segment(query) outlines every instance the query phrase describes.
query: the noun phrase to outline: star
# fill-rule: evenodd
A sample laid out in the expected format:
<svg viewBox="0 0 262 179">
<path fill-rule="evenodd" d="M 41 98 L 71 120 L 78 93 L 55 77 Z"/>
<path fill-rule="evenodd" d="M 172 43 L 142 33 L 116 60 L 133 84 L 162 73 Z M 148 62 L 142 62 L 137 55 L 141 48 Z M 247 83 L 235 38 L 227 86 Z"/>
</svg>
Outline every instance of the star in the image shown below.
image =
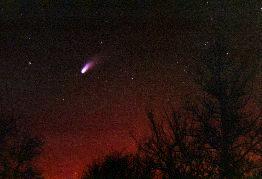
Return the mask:
<svg viewBox="0 0 262 179">
<path fill-rule="evenodd" d="M 208 41 L 203 44 L 206 46 L 207 46 L 209 42 Z"/>
</svg>

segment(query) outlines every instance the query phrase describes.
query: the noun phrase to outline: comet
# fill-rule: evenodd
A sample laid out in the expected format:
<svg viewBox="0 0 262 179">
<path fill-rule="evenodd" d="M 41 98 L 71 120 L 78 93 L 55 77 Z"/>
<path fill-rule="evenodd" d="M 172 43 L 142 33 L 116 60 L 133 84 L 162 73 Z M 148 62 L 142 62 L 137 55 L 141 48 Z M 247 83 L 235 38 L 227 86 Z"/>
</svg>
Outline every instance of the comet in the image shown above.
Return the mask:
<svg viewBox="0 0 262 179">
<path fill-rule="evenodd" d="M 87 63 L 82 67 L 81 72 L 83 74 L 90 70 L 94 65 L 94 62 L 89 62 Z"/>
</svg>

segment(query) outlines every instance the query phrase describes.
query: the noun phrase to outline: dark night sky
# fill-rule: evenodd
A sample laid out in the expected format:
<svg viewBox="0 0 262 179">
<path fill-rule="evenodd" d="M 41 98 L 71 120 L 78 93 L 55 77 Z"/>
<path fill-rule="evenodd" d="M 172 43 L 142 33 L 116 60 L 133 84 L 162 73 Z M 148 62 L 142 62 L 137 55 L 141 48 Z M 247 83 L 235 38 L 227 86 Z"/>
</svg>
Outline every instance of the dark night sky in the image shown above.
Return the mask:
<svg viewBox="0 0 262 179">
<path fill-rule="evenodd" d="M 173 9 L 176 13 L 169 13 L 172 9 L 165 5 L 147 8 L 145 1 L 138 4 L 139 8 L 115 9 L 111 6 L 98 5 L 89 12 L 76 11 L 68 0 L 68 5 L 62 7 L 46 8 L 51 11 L 28 10 L 30 6 L 35 7 L 39 6 L 27 4 L 15 9 L 10 5 L 2 4 L 1 15 L 1 43 L 0 65 L 2 96 L 1 103 L 8 108 L 13 107 L 15 112 L 28 116 L 25 123 L 30 126 L 32 132 L 45 138 L 45 150 L 40 159 L 40 164 L 47 178 L 73 178 L 80 174 L 85 164 L 102 155 L 115 149 L 127 151 L 134 150 L 135 146 L 129 135 L 130 130 L 139 137 L 146 133 L 146 119 L 145 110 L 150 109 L 157 109 L 161 111 L 163 107 L 172 104 L 178 107 L 179 99 L 192 91 L 187 72 L 188 65 L 193 63 L 192 57 L 197 50 L 203 47 L 208 40 L 208 35 L 204 35 L 209 28 L 202 26 L 200 22 L 193 18 L 195 14 L 187 9 L 176 11 L 179 6 Z M 237 48 L 245 48 L 245 42 L 253 41 L 251 47 L 259 48 L 258 38 L 253 38 L 258 35 L 258 25 L 246 26 L 253 23 L 243 18 L 245 26 L 237 30 L 233 40 Z M 86 61 L 94 61 L 98 62 L 91 70 L 84 74 L 79 73 Z M 252 13 L 261 15 L 261 8 L 255 4 Z M 123 5 L 119 7 L 133 7 L 130 5 Z"/>
</svg>

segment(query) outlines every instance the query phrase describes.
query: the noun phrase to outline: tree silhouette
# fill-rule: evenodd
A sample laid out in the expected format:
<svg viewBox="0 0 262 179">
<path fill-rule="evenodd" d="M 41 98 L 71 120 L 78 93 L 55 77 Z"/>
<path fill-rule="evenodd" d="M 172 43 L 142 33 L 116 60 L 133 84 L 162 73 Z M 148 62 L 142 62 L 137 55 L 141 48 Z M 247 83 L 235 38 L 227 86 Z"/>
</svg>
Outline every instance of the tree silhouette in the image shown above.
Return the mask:
<svg viewBox="0 0 262 179">
<path fill-rule="evenodd" d="M 18 130 L 18 126 L 17 123 L 19 119 L 12 116 L 8 116 L 6 115 L 1 115 L 0 122 L 0 177 L 3 178 L 42 178 L 41 174 L 33 164 L 34 159 L 41 153 L 43 142 L 38 138 L 25 133 Z"/>
<path fill-rule="evenodd" d="M 152 178 L 152 175 L 150 166 L 148 162 L 137 155 L 125 155 L 117 152 L 105 156 L 103 160 L 99 162 L 95 162 L 85 170 L 82 178 L 85 179 L 97 179 L 108 178 L 112 179 L 131 178 L 142 178 L 140 179 Z"/>
<path fill-rule="evenodd" d="M 260 61 L 256 59 L 252 59 L 248 62 L 241 61 L 233 58 L 233 55 L 228 55 L 232 50 L 226 39 L 220 34 L 210 45 L 201 55 L 196 73 L 194 74 L 196 83 L 203 89 L 203 94 L 196 104 L 188 105 L 188 108 L 195 120 L 199 121 L 201 130 L 200 134 L 201 138 L 217 155 L 216 160 L 217 165 L 220 171 L 220 175 L 222 178 L 240 175 L 242 176 L 253 168 L 255 164 L 251 159 L 253 157 L 259 157 L 261 160 L 261 110 L 258 105 L 256 110 L 254 107 L 255 103 L 255 99 L 252 95 L 251 90 L 256 75 L 261 66 Z M 253 109 L 249 108 L 253 105 Z"/>
<path fill-rule="evenodd" d="M 199 177 L 219 175 L 222 178 L 227 178 L 238 177 L 250 174 L 254 175 L 261 172 L 261 134 L 262 130 L 261 125 L 261 107 L 255 102 L 255 98 L 252 94 L 253 81 L 258 73 L 257 73 L 261 66 L 260 61 L 255 59 L 248 62 L 235 59 L 228 53 L 231 49 L 225 39 L 220 34 L 209 46 L 202 51 L 196 63 L 196 67 L 193 74 L 194 79 L 198 86 L 200 95 L 194 98 L 192 96 L 185 101 L 185 108 L 179 112 L 174 112 L 171 118 L 167 113 L 163 119 L 158 121 L 152 112 L 148 112 L 148 117 L 151 127 L 151 135 L 147 141 L 139 147 L 141 151 L 154 162 L 154 167 L 160 170 L 170 178 L 185 177 Z"/>
<path fill-rule="evenodd" d="M 204 144 L 200 142 L 201 140 L 196 129 L 199 124 L 194 121 L 188 117 L 182 116 L 181 112 L 173 112 L 173 116 L 169 116 L 166 112 L 162 120 L 157 119 L 152 112 L 148 112 L 148 117 L 151 128 L 151 135 L 146 141 L 139 144 L 139 150 L 142 156 L 146 157 L 151 162 L 152 170 L 161 171 L 164 177 L 169 178 L 179 178 L 183 177 L 187 178 L 206 177 L 215 175 L 216 173 L 215 167 L 210 167 L 209 155 L 208 151 L 204 151 Z"/>
<path fill-rule="evenodd" d="M 259 49 L 251 48 L 250 44 L 247 49 L 243 49 L 247 53 L 237 50 L 232 41 L 233 35 L 233 31 L 243 23 L 238 20 L 243 16 L 238 9 L 248 13 L 251 9 L 244 4 L 236 1 L 233 2 L 223 1 L 209 1 L 210 7 L 207 15 L 209 16 L 205 22 L 209 23 L 209 27 L 207 28 L 209 39 L 199 51 L 198 49 L 198 54 L 194 59 L 194 63 L 190 64 L 192 75 L 192 79 L 196 84 L 198 96 L 190 96 L 185 102 L 185 108 L 178 112 L 174 112 L 172 116 L 167 115 L 162 119 L 156 118 L 151 111 L 148 115 L 151 128 L 151 135 L 145 143 L 140 145 L 140 150 L 155 162 L 155 167 L 159 169 L 170 178 L 179 177 L 198 177 L 218 175 L 221 178 L 229 178 L 247 175 L 255 175 L 261 172 L 261 105 L 252 92 L 252 87 L 260 82 L 254 83 L 256 75 L 260 75 L 261 63 L 261 56 L 259 56 Z M 256 13 L 249 13 L 245 20 L 251 17 L 256 20 Z M 238 56 L 245 54 L 245 60 Z M 251 5 L 257 7 L 257 2 Z M 251 55 L 251 59 L 246 57 Z"/>
</svg>

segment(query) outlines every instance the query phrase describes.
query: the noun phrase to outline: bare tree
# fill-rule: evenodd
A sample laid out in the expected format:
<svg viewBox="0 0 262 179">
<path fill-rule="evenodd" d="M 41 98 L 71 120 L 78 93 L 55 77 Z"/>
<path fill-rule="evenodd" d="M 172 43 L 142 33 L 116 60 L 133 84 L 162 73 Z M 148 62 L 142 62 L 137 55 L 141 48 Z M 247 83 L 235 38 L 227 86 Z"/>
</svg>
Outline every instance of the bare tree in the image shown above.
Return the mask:
<svg viewBox="0 0 262 179">
<path fill-rule="evenodd" d="M 151 128 L 151 135 L 146 141 L 139 144 L 140 155 L 142 155 L 150 161 L 151 161 L 152 170 L 159 171 L 167 178 L 178 178 L 185 177 L 190 178 L 205 177 L 212 176 L 216 174 L 216 168 L 210 166 L 211 162 L 210 155 L 211 157 L 210 151 L 206 150 L 202 150 L 206 147 L 199 137 L 199 123 L 195 122 L 191 118 L 180 111 L 181 112 L 173 112 L 173 116 L 171 116 L 167 113 L 163 116 L 162 120 L 157 119 L 152 112 L 148 112 L 148 117 Z"/>
<path fill-rule="evenodd" d="M 233 36 L 233 28 L 239 27 L 241 18 L 244 15 L 237 11 L 241 6 L 243 11 L 245 5 L 239 1 L 221 1 L 210 1 L 206 4 L 211 4 L 207 22 L 209 23 L 208 31 L 211 39 L 205 44 L 203 49 L 198 50 L 199 54 L 194 60 L 195 66 L 191 64 L 192 69 L 192 78 L 199 90 L 198 91 L 199 96 L 189 97 L 186 101 L 185 108 L 178 113 L 174 113 L 173 117 L 167 115 L 163 121 L 154 117 L 153 113 L 148 113 L 148 118 L 151 125 L 151 135 L 147 142 L 140 146 L 141 150 L 148 156 L 154 160 L 155 166 L 165 173 L 171 178 L 182 176 L 196 176 L 201 177 L 207 175 L 216 175 L 222 178 L 230 178 L 235 176 L 254 175 L 261 172 L 261 164 L 262 160 L 261 155 L 261 99 L 258 99 L 252 92 L 254 85 L 258 85 L 261 81 L 255 83 L 256 76 L 261 74 L 261 60 L 260 49 L 256 49 L 248 46 L 249 50 L 244 49 L 246 53 L 241 52 L 232 45 L 231 39 Z M 252 57 L 243 59 L 236 57 L 242 54 Z M 257 18 L 253 13 L 249 13 L 246 18 Z M 249 4 L 257 8 L 257 2 Z M 251 7 L 245 8 L 245 12 L 249 12 Z M 204 169 L 202 173 L 198 168 Z"/>
<path fill-rule="evenodd" d="M 252 59 L 248 61 L 242 61 L 234 58 L 228 53 L 232 51 L 229 44 L 225 38 L 221 34 L 212 41 L 209 47 L 202 53 L 198 61 L 198 67 L 195 74 L 195 80 L 202 90 L 203 94 L 196 103 L 192 105 L 187 105 L 194 119 L 200 123 L 201 135 L 201 139 L 217 154 L 216 162 L 222 178 L 240 175 L 242 176 L 248 172 L 253 168 L 259 167 L 254 162 L 256 158 L 261 160 L 261 106 L 255 104 L 255 99 L 252 95 L 252 90 L 253 82 L 261 66 L 259 56 L 258 59 Z"/>
<path fill-rule="evenodd" d="M 185 108 L 178 112 L 174 112 L 172 117 L 167 114 L 160 120 L 156 118 L 152 112 L 148 113 L 148 117 L 151 128 L 151 134 L 149 138 L 146 142 L 140 145 L 140 151 L 153 160 L 155 169 L 159 169 L 170 178 L 183 177 L 188 177 L 219 176 L 222 178 L 228 178 L 247 175 L 255 175 L 261 171 L 261 131 L 261 108 L 252 94 L 252 90 L 253 82 L 260 69 L 261 65 L 259 60 L 247 61 L 236 60 L 228 53 L 230 50 L 226 41 L 220 35 L 202 52 L 196 63 L 195 73 L 193 73 L 193 78 L 199 88 L 199 96 L 188 98 L 185 102 Z"/>
</svg>

